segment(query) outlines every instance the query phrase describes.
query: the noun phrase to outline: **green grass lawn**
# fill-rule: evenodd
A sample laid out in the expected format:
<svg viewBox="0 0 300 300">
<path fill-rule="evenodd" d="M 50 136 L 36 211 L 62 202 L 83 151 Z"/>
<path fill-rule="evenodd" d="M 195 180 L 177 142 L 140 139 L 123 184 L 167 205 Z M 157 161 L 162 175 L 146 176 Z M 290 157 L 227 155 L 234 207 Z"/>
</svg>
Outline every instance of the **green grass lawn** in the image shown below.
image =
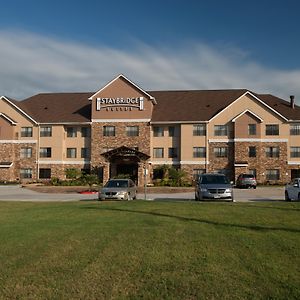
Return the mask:
<svg viewBox="0 0 300 300">
<path fill-rule="evenodd" d="M 0 202 L 0 299 L 199 299 L 300 299 L 300 203 L 233 203 L 159 202 L 130 201 L 132 202 L 92 202 L 48 203 Z"/>
</svg>

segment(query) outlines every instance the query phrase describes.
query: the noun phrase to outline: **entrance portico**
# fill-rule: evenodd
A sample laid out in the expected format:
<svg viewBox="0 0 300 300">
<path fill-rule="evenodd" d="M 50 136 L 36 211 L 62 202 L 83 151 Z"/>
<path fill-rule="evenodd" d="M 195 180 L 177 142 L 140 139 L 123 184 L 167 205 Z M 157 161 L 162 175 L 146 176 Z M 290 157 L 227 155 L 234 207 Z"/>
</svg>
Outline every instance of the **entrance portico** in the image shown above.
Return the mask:
<svg viewBox="0 0 300 300">
<path fill-rule="evenodd" d="M 107 173 L 105 171 L 103 181 L 106 182 L 110 178 L 118 177 L 119 176 L 130 177 L 136 184 L 140 186 L 144 184 L 144 170 L 147 170 L 147 160 L 151 157 L 146 154 L 135 149 L 124 146 L 122 146 L 115 149 L 106 152 L 101 154 L 105 159 L 108 163 L 108 167 L 109 169 Z M 108 178 L 105 177 L 108 176 Z"/>
</svg>

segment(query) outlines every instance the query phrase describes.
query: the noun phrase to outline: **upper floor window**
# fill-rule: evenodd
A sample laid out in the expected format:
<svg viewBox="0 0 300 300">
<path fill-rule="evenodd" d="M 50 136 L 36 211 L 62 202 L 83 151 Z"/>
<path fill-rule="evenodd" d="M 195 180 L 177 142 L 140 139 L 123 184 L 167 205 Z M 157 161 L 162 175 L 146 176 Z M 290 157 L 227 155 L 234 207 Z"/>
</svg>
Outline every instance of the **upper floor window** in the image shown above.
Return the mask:
<svg viewBox="0 0 300 300">
<path fill-rule="evenodd" d="M 298 123 L 296 124 L 291 124 L 290 127 L 290 135 L 300 135 L 300 124 Z"/>
<path fill-rule="evenodd" d="M 254 146 L 249 146 L 248 152 L 248 156 L 251 157 L 256 157 L 256 147 Z"/>
<path fill-rule="evenodd" d="M 31 127 L 21 127 L 21 137 L 32 137 L 33 135 L 33 128 Z"/>
<path fill-rule="evenodd" d="M 164 148 L 153 148 L 153 157 L 156 158 L 163 158 L 164 156 Z"/>
<path fill-rule="evenodd" d="M 126 132 L 127 136 L 139 136 L 139 126 L 126 126 Z"/>
<path fill-rule="evenodd" d="M 266 157 L 275 158 L 273 157 L 278 158 L 279 156 L 279 147 L 266 147 L 265 149 Z"/>
<path fill-rule="evenodd" d="M 50 126 L 44 126 L 40 128 L 40 137 L 51 137 L 52 135 L 52 127 Z"/>
<path fill-rule="evenodd" d="M 81 148 L 81 158 L 90 158 L 90 148 L 89 148 L 83 147 L 85 148 Z"/>
<path fill-rule="evenodd" d="M 77 128 L 75 127 L 67 127 L 67 137 L 77 137 Z"/>
<path fill-rule="evenodd" d="M 215 125 L 214 128 L 214 135 L 217 136 L 228 136 L 228 126 L 226 125 Z"/>
<path fill-rule="evenodd" d="M 175 127 L 173 126 L 169 126 L 168 129 L 168 133 L 169 137 L 174 137 L 175 135 Z"/>
<path fill-rule="evenodd" d="M 91 132 L 90 127 L 81 127 L 81 136 L 84 137 L 89 137 L 91 136 Z"/>
<path fill-rule="evenodd" d="M 41 147 L 40 150 L 40 157 L 47 158 L 51 157 L 51 148 L 49 147 Z"/>
<path fill-rule="evenodd" d="M 75 148 L 67 148 L 67 158 L 76 158 L 77 156 L 77 149 Z"/>
<path fill-rule="evenodd" d="M 290 150 L 290 156 L 294 158 L 296 157 L 299 158 L 300 156 L 300 147 L 291 147 Z"/>
<path fill-rule="evenodd" d="M 206 134 L 206 124 L 197 124 L 193 125 L 193 136 L 205 136 Z"/>
<path fill-rule="evenodd" d="M 178 157 L 177 148 L 171 147 L 169 148 L 168 149 L 168 157 L 171 158 L 176 158 Z"/>
<path fill-rule="evenodd" d="M 31 158 L 32 156 L 32 148 L 24 147 L 25 148 L 21 148 L 20 155 L 21 158 Z"/>
<path fill-rule="evenodd" d="M 256 135 L 256 124 L 248 124 L 248 135 Z"/>
<path fill-rule="evenodd" d="M 164 135 L 164 127 L 155 126 L 154 128 L 153 126 L 153 133 L 154 137 L 163 137 Z"/>
<path fill-rule="evenodd" d="M 103 136 L 115 136 L 115 126 L 103 126 Z"/>
<path fill-rule="evenodd" d="M 206 148 L 204 147 L 193 147 L 193 157 L 196 158 L 202 158 L 206 157 Z"/>
<path fill-rule="evenodd" d="M 228 151 L 227 147 L 215 147 L 214 149 L 214 153 L 215 157 L 220 158 L 229 156 L 228 155 Z"/>
<path fill-rule="evenodd" d="M 266 125 L 266 135 L 279 135 L 279 125 L 277 124 L 269 124 L 271 125 Z"/>
</svg>

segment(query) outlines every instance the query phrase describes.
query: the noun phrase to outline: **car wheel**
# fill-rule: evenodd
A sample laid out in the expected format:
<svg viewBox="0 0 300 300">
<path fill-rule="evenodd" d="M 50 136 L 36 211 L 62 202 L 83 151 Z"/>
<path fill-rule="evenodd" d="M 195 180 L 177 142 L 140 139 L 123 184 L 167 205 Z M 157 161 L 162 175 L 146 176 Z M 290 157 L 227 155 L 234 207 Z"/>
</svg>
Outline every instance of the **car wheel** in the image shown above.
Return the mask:
<svg viewBox="0 0 300 300">
<path fill-rule="evenodd" d="M 285 191 L 285 201 L 291 201 L 291 199 L 290 199 L 287 191 Z"/>
<path fill-rule="evenodd" d="M 199 198 L 196 192 L 195 194 L 195 201 L 199 201 Z"/>
<path fill-rule="evenodd" d="M 254 189 L 256 189 L 256 186 L 253 186 Z"/>
</svg>

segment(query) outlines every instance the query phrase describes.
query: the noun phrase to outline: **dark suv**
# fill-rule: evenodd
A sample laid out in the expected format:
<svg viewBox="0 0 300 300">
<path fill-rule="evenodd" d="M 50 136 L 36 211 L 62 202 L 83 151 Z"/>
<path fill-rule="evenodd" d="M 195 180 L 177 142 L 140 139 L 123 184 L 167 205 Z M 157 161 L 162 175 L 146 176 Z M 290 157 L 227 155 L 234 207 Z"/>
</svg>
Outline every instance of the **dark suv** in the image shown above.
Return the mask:
<svg viewBox="0 0 300 300">
<path fill-rule="evenodd" d="M 239 188 L 252 188 L 256 189 L 257 184 L 255 176 L 252 174 L 246 174 L 244 173 L 239 175 L 236 182 L 236 186 Z"/>
</svg>

